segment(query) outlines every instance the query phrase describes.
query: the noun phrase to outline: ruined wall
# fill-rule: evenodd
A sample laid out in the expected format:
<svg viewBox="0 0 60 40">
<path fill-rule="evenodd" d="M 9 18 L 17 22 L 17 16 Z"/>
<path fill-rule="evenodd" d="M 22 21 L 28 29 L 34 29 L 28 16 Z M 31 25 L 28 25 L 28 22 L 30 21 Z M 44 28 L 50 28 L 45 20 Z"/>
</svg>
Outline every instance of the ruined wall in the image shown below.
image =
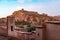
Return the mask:
<svg viewBox="0 0 60 40">
<path fill-rule="evenodd" d="M 18 32 L 20 31 L 16 32 L 17 34 L 17 36 L 16 37 L 21 40 L 35 40 L 36 36 L 35 37 L 36 34 L 35 33 L 27 32 Z"/>
<path fill-rule="evenodd" d="M 36 26 L 36 40 L 45 40 L 45 30 L 46 32 L 45 27 L 44 25 L 38 25 L 40 26 Z"/>
<path fill-rule="evenodd" d="M 0 26 L 0 35 L 1 35 L 7 36 L 8 32 L 7 34 L 7 30 L 5 26 Z"/>
<path fill-rule="evenodd" d="M 36 40 L 40 40 L 38 39 L 42 40 L 43 34 L 43 33 L 42 29 L 38 29 L 40 28 L 36 29 Z"/>
<path fill-rule="evenodd" d="M 60 24 L 48 23 L 46 25 L 46 40 L 60 40 Z"/>
</svg>

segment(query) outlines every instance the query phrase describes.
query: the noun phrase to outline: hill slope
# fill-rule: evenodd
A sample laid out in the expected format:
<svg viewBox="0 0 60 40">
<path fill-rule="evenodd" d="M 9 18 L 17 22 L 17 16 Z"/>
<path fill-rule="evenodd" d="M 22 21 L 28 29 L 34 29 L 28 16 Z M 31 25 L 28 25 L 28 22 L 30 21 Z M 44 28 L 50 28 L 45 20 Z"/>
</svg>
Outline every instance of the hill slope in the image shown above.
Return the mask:
<svg viewBox="0 0 60 40">
<path fill-rule="evenodd" d="M 16 21 L 25 21 L 29 22 L 33 24 L 39 24 L 39 22 L 46 21 L 46 20 L 50 20 L 52 18 L 50 17 L 46 14 L 40 14 L 36 12 L 31 11 L 27 11 L 23 9 L 21 10 L 20 10 L 13 12 L 12 16 L 14 16 Z"/>
</svg>

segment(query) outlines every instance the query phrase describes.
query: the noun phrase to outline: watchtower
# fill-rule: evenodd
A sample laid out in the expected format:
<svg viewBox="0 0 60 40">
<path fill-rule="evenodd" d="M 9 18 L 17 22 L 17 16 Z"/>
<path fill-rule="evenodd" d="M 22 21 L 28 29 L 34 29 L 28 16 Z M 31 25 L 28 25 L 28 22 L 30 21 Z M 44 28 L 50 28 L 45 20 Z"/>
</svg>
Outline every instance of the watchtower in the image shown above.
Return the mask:
<svg viewBox="0 0 60 40">
<path fill-rule="evenodd" d="M 8 16 L 7 19 L 7 24 L 8 36 L 14 36 L 14 30 L 15 24 L 15 20 L 13 16 Z"/>
</svg>

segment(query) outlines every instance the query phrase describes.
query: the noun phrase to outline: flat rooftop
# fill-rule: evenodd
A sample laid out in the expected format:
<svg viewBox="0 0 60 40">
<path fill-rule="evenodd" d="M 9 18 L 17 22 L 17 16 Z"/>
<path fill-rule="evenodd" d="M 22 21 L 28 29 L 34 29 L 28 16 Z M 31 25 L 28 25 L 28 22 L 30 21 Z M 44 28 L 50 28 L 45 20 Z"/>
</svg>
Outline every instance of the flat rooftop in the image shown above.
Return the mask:
<svg viewBox="0 0 60 40">
<path fill-rule="evenodd" d="M 49 23 L 60 24 L 60 21 L 48 21 L 45 23 Z"/>
</svg>

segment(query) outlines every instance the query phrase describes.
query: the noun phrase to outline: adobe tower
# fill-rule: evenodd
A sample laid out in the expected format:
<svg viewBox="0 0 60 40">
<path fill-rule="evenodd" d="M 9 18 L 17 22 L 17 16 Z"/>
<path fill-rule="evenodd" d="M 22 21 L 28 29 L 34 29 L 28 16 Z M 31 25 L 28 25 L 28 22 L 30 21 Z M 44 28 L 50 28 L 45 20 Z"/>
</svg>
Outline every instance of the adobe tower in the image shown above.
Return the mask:
<svg viewBox="0 0 60 40">
<path fill-rule="evenodd" d="M 7 19 L 7 24 L 8 36 L 14 36 L 15 34 L 14 33 L 15 21 L 14 17 L 12 16 L 8 16 Z"/>
</svg>

